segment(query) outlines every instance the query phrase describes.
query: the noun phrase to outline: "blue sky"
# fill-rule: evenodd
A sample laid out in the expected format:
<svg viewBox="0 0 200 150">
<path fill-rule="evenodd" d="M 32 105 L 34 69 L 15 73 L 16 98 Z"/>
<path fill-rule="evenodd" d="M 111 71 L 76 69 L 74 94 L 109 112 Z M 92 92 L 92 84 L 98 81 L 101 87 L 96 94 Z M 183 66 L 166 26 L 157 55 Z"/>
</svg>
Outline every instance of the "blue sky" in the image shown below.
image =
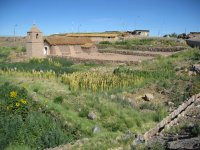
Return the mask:
<svg viewBox="0 0 200 150">
<path fill-rule="evenodd" d="M 179 33 L 195 31 L 200 31 L 200 0 L 0 0 L 0 35 L 8 36 L 14 34 L 14 27 L 15 25 L 16 35 L 26 35 L 27 30 L 31 28 L 32 24 L 36 23 L 37 25 L 45 35 L 48 35 L 56 33 L 77 32 L 93 32 L 110 31 L 117 30 L 119 31 L 141 29 L 149 29 L 152 36 L 156 36 L 174 32 Z"/>
</svg>

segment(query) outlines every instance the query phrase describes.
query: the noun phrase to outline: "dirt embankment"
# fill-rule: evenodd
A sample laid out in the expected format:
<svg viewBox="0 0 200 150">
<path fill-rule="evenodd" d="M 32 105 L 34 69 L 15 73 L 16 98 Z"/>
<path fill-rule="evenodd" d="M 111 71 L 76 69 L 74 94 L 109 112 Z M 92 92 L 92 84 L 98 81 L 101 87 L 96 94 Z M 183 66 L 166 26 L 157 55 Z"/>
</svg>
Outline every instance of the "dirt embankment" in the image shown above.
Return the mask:
<svg viewBox="0 0 200 150">
<path fill-rule="evenodd" d="M 0 47 L 12 47 L 21 46 L 25 46 L 26 41 L 25 37 L 0 37 Z"/>
</svg>

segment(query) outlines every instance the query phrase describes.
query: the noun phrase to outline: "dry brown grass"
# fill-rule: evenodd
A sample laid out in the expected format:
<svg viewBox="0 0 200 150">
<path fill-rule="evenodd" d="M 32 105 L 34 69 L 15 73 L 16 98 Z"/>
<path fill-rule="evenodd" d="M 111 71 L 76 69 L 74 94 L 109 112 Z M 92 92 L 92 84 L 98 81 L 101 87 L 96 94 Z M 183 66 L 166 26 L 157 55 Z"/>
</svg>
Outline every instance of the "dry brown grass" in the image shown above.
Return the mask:
<svg viewBox="0 0 200 150">
<path fill-rule="evenodd" d="M 66 36 L 71 37 L 109 37 L 114 38 L 118 36 L 118 34 L 112 34 L 98 33 L 84 33 L 86 34 L 82 33 L 80 34 L 78 33 L 76 34 L 66 34 Z"/>
<path fill-rule="evenodd" d="M 83 45 L 87 43 L 92 43 L 92 42 L 89 38 L 81 37 L 74 37 L 58 36 L 52 36 L 54 37 L 49 37 L 45 38 L 45 41 L 51 45 Z"/>
</svg>

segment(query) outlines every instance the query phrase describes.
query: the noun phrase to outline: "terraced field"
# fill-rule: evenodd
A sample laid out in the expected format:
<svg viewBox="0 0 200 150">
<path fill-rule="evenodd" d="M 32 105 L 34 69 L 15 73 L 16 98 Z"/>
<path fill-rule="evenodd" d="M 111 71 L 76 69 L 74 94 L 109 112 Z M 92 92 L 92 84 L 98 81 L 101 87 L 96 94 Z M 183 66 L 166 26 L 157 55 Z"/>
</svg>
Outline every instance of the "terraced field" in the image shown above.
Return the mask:
<svg viewBox="0 0 200 150">
<path fill-rule="evenodd" d="M 11 48 L 1 48 L 0 67 L 0 84 L 1 88 L 0 97 L 1 101 L 0 106 L 0 137 L 1 149 L 43 149 L 56 147 L 63 144 L 65 148 L 72 149 L 131 149 L 133 140 L 153 127 L 165 117 L 174 109 L 186 99 L 192 95 L 200 92 L 199 85 L 200 81 L 199 75 L 192 71 L 192 65 L 200 63 L 200 53 L 198 49 L 188 49 L 166 57 L 159 56 L 152 60 L 146 60 L 136 64 L 109 63 L 81 62 L 74 62 L 65 58 L 57 58 L 35 59 L 17 62 L 12 62 L 13 56 L 13 52 L 21 52 L 24 48 Z M 143 149 L 147 146 L 143 142 L 132 148 Z M 153 96 L 149 99 L 143 98 L 149 94 Z M 200 132 L 196 132 L 197 137 Z"/>
</svg>

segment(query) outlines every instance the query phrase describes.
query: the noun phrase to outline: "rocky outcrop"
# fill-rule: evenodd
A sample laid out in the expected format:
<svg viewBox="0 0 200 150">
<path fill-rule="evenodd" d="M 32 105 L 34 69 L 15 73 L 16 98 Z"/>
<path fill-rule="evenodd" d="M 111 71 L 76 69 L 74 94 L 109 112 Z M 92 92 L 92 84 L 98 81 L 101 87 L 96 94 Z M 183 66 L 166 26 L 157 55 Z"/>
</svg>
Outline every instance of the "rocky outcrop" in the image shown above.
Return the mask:
<svg viewBox="0 0 200 150">
<path fill-rule="evenodd" d="M 200 39 L 189 39 L 185 41 L 187 42 L 187 44 L 192 47 L 196 47 L 200 48 Z"/>
<path fill-rule="evenodd" d="M 196 73 L 200 74 L 200 64 L 195 64 L 193 65 L 192 66 L 192 71 L 196 72 Z"/>
<path fill-rule="evenodd" d="M 177 150 L 177 149 L 181 150 L 185 149 L 190 150 L 199 150 L 200 148 L 200 137 L 194 137 L 196 138 L 185 139 L 169 142 L 168 143 L 167 148 L 170 150 Z"/>
</svg>

